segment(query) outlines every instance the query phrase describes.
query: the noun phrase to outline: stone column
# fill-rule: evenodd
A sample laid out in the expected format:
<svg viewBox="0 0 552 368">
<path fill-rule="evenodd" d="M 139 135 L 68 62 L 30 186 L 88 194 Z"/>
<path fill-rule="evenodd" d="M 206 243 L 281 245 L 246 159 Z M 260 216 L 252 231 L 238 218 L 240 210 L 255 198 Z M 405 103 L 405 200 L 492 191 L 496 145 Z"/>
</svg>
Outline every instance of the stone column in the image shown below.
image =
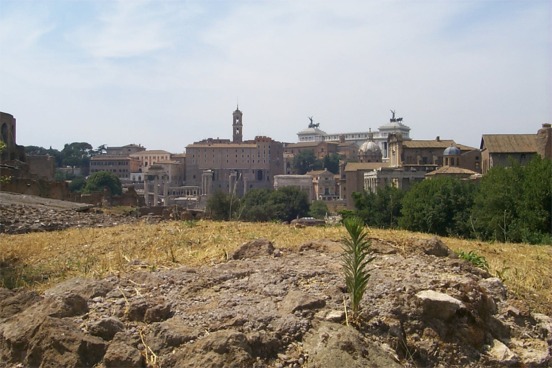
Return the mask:
<svg viewBox="0 0 552 368">
<path fill-rule="evenodd" d="M 158 175 L 155 175 L 154 180 L 154 188 L 153 192 L 154 196 L 154 206 L 158 206 L 159 188 L 158 189 L 159 183 L 159 179 Z"/>
<path fill-rule="evenodd" d="M 148 207 L 150 206 L 149 199 L 149 192 L 148 183 L 148 179 L 147 175 L 144 175 L 144 194 L 145 206 Z"/>
<path fill-rule="evenodd" d="M 167 206 L 169 205 L 169 196 L 168 192 L 169 186 L 169 181 L 167 178 L 167 176 L 164 176 L 163 185 L 163 189 L 164 205 Z"/>
</svg>

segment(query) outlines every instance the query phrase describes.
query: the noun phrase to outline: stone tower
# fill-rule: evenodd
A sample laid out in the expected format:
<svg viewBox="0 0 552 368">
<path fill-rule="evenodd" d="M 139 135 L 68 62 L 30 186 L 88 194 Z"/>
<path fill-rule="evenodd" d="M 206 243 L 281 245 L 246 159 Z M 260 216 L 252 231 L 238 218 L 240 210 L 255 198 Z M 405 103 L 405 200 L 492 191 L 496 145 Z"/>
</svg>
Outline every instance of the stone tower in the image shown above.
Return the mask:
<svg viewBox="0 0 552 368">
<path fill-rule="evenodd" d="M 239 109 L 237 106 L 237 108 L 233 113 L 233 143 L 242 143 L 242 128 L 243 130 L 242 116 L 243 114 Z"/>
<path fill-rule="evenodd" d="M 544 123 L 546 124 L 542 124 L 542 128 L 538 130 L 537 137 L 537 152 L 541 157 L 545 158 L 552 159 L 552 125 L 548 123 Z"/>
</svg>

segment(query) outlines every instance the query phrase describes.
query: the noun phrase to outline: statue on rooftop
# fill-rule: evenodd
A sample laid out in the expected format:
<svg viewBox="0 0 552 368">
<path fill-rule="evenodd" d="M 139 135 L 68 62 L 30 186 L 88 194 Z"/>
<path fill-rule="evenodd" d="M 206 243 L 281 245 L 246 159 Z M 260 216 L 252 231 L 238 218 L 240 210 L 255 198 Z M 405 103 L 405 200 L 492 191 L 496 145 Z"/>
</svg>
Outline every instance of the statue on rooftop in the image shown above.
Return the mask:
<svg viewBox="0 0 552 368">
<path fill-rule="evenodd" d="M 307 127 L 312 128 L 317 128 L 319 127 L 319 123 L 315 124 L 313 120 L 313 116 L 307 118 L 310 120 L 309 126 Z"/>
</svg>

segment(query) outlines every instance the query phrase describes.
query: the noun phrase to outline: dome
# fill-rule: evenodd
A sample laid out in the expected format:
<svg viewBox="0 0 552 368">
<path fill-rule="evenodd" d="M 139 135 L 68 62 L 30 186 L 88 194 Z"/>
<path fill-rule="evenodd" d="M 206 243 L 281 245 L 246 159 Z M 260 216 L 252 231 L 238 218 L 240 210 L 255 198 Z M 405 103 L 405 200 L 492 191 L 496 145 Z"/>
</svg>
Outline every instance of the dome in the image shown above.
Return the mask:
<svg viewBox="0 0 552 368">
<path fill-rule="evenodd" d="M 443 153 L 444 156 L 458 156 L 462 153 L 461 152 L 459 148 L 454 146 L 449 146 L 451 147 L 446 148 Z"/>
<path fill-rule="evenodd" d="M 375 142 L 371 141 L 365 141 L 361 146 L 359 150 L 362 152 L 374 152 L 381 153 L 381 148 Z"/>
</svg>

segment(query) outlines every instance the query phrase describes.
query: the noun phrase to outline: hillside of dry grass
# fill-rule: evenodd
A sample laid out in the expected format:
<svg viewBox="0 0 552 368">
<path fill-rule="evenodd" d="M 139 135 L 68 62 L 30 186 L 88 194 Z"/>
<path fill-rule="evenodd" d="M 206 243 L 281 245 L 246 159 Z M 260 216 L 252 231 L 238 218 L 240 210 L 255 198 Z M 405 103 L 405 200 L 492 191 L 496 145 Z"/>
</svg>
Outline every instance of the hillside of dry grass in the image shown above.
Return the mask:
<svg viewBox="0 0 552 368">
<path fill-rule="evenodd" d="M 157 224 L 138 223 L 106 228 L 76 228 L 55 232 L 14 235 L 0 234 L 0 286 L 11 287 L 26 287 L 41 290 L 74 276 L 97 278 L 121 274 L 138 269 L 152 270 L 219 263 L 227 260 L 227 255 L 244 242 L 259 238 L 268 238 L 279 249 L 295 249 L 306 242 L 317 239 L 339 240 L 346 234 L 343 226 L 295 228 L 283 224 L 200 221 L 196 222 L 165 222 Z M 517 306 L 526 306 L 537 312 L 552 315 L 552 247 L 521 244 L 487 243 L 450 238 L 442 238 L 443 242 L 454 251 L 474 252 L 487 260 L 491 274 L 501 277 L 513 296 L 518 300 Z M 371 237 L 395 243 L 406 256 L 412 249 L 414 239 L 428 239 L 431 235 L 402 231 L 371 229 Z"/>
</svg>

